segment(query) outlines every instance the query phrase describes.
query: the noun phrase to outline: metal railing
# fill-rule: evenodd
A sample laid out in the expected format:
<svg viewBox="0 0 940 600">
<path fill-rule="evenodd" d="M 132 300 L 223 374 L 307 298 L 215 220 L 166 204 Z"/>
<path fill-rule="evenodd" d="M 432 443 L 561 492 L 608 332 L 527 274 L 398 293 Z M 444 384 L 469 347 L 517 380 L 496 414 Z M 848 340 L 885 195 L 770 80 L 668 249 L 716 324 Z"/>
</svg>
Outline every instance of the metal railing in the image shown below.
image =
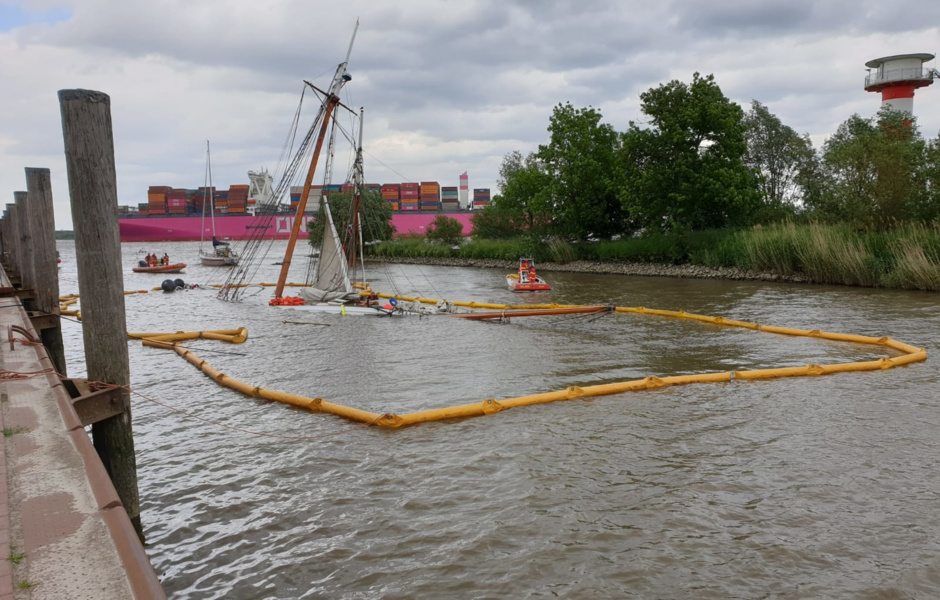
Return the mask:
<svg viewBox="0 0 940 600">
<path fill-rule="evenodd" d="M 922 80 L 930 80 L 933 75 L 930 68 L 925 71 L 922 67 L 913 67 L 909 68 L 895 69 L 880 72 L 875 72 L 868 75 L 865 80 L 865 87 L 893 81 Z"/>
</svg>

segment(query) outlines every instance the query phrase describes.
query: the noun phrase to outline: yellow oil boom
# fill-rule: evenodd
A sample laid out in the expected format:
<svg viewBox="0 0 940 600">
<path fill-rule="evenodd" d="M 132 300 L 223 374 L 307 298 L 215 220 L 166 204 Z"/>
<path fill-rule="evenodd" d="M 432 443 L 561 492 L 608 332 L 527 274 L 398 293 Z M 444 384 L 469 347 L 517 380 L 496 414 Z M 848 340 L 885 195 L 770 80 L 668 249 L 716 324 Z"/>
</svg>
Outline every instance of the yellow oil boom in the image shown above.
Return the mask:
<svg viewBox="0 0 940 600">
<path fill-rule="evenodd" d="M 651 376 L 636 380 L 583 387 L 572 386 L 563 390 L 499 400 L 492 398 L 469 404 L 405 414 L 378 414 L 329 402 L 321 398 L 311 398 L 262 388 L 236 380 L 210 366 L 207 362 L 181 346 L 179 342 L 195 339 L 211 339 L 235 343 L 245 342 L 248 334 L 245 328 L 218 331 L 128 334 L 132 338 L 141 339 L 146 346 L 173 350 L 218 383 L 249 396 L 280 402 L 369 424 L 393 428 L 439 420 L 484 416 L 510 408 L 588 397 L 596 397 L 677 385 L 806 376 L 815 376 L 846 372 L 883 370 L 927 360 L 926 350 L 884 337 L 874 337 L 772 326 L 678 311 L 659 310 L 640 307 L 536 305 L 523 307 L 504 305 L 485 305 L 491 312 L 450 315 L 450 317 L 484 319 L 560 314 L 608 312 L 630 313 L 691 320 L 722 326 L 743 328 L 770 334 L 810 337 L 839 342 L 847 342 L 883 347 L 898 351 L 901 355 L 872 361 L 749 370 L 662 377 Z M 437 303 L 428 299 L 406 298 L 422 302 Z M 463 303 L 477 308 L 484 306 L 476 303 Z"/>
</svg>

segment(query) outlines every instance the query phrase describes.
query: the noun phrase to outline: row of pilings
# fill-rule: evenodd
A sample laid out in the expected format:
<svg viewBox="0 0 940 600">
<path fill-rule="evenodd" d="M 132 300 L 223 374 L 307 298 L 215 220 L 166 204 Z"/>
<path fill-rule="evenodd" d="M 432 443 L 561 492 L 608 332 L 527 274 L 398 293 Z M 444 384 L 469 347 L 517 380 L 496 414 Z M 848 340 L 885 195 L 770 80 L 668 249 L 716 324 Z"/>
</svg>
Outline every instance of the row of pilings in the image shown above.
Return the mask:
<svg viewBox="0 0 940 600">
<path fill-rule="evenodd" d="M 82 309 L 82 325 L 87 381 L 107 384 L 119 398 L 119 412 L 91 423 L 91 436 L 96 451 L 141 542 L 144 538 L 140 514 L 129 386 L 130 378 L 126 334 L 123 273 L 117 211 L 117 190 L 110 99 L 107 94 L 88 90 L 62 90 L 58 93 L 65 150 L 69 197 L 75 238 L 76 265 Z M 48 168 L 25 168 L 26 190 L 14 192 L 14 203 L 7 205 L 0 221 L 0 247 L 3 265 L 13 287 L 0 289 L 1 294 L 20 298 L 61 379 L 67 376 L 59 307 L 58 258 L 56 249 L 53 199 L 50 172 Z"/>
</svg>

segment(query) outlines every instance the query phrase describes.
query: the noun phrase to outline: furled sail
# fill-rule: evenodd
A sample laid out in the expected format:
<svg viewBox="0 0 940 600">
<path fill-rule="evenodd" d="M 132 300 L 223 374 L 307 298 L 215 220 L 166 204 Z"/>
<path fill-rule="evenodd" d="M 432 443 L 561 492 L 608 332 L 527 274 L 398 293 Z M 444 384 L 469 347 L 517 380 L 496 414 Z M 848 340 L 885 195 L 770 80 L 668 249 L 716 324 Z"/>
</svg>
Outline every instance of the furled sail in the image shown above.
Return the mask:
<svg viewBox="0 0 940 600">
<path fill-rule="evenodd" d="M 317 276 L 313 288 L 302 288 L 299 294 L 306 302 L 311 303 L 351 300 L 358 298 L 358 293 L 353 289 L 348 276 L 348 268 L 338 233 L 333 222 L 328 201 L 324 198 L 323 203 L 326 220 L 317 271 Z"/>
</svg>

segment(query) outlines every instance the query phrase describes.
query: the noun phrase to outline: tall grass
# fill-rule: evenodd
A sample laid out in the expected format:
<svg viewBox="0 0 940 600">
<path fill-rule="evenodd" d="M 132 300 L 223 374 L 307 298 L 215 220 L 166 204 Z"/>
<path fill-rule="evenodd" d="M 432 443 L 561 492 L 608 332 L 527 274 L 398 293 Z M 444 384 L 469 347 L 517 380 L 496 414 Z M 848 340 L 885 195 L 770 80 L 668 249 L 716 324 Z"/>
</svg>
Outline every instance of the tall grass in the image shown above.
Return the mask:
<svg viewBox="0 0 940 600">
<path fill-rule="evenodd" d="M 600 262 L 690 263 L 713 267 L 733 267 L 788 276 L 802 275 L 812 282 L 850 285 L 940 291 L 940 225 L 903 224 L 884 232 L 856 231 L 848 225 L 798 224 L 788 222 L 743 230 L 720 230 L 664 234 L 658 233 L 612 241 L 570 242 L 559 239 L 542 240 L 525 237 L 506 240 L 479 239 L 467 242 L 456 248 L 449 245 L 429 242 L 423 237 L 404 237 L 370 247 L 372 254 L 390 257 L 452 257 L 514 261 L 522 257 L 563 264 L 577 260 Z"/>
<path fill-rule="evenodd" d="M 757 271 L 768 271 L 785 275 L 804 275 L 813 282 L 865 286 L 940 291 L 940 227 L 917 224 L 903 224 L 892 230 L 881 232 L 856 232 L 846 225 L 825 225 L 814 223 L 798 226 L 791 222 L 767 227 L 759 227 L 738 233 L 738 246 L 744 251 L 738 266 Z"/>
</svg>

